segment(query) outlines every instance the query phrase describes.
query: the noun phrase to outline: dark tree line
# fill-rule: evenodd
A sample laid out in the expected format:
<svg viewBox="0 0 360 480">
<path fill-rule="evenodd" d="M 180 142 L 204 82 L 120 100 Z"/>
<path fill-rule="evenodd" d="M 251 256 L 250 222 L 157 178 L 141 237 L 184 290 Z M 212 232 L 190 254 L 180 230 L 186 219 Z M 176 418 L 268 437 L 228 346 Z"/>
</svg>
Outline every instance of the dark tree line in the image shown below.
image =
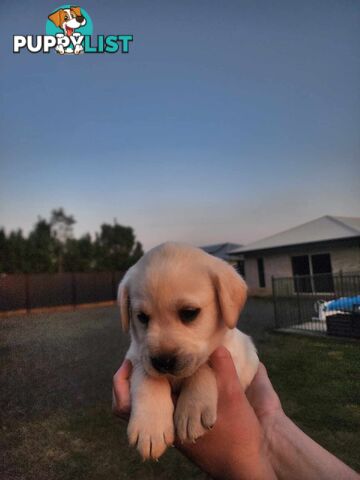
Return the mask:
<svg viewBox="0 0 360 480">
<path fill-rule="evenodd" d="M 142 256 L 143 252 L 141 243 L 137 241 L 132 227 L 123 226 L 118 224 L 102 224 L 99 231 L 93 240 L 90 234 L 86 234 L 77 239 L 73 235 L 73 227 L 76 222 L 73 216 L 67 215 L 61 207 L 52 211 L 49 221 L 39 217 L 27 238 L 20 229 L 7 234 L 4 229 L 0 227 L 0 273 L 29 273 L 54 272 L 124 271 Z"/>
</svg>

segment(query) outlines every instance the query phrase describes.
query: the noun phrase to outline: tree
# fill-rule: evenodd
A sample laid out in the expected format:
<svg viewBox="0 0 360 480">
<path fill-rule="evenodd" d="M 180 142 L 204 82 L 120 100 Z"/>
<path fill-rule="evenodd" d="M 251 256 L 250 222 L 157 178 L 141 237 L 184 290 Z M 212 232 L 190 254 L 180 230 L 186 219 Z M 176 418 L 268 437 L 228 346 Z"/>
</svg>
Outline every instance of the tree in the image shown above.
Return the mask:
<svg viewBox="0 0 360 480">
<path fill-rule="evenodd" d="M 21 272 L 34 272 L 93 271 L 105 270 L 109 271 L 124 270 L 128 268 L 143 255 L 142 244 L 136 240 L 133 228 L 119 225 L 115 221 L 114 225 L 106 224 L 101 225 L 101 230 L 93 241 L 89 233 L 78 239 L 73 238 L 73 227 L 75 220 L 72 215 L 67 215 L 62 207 L 51 211 L 50 221 L 39 217 L 26 239 L 21 230 L 11 232 L 8 236 L 4 229 L 0 228 L 0 272 L 12 273 Z"/>
<path fill-rule="evenodd" d="M 142 248 L 142 244 L 141 243 L 137 241 L 134 248 L 133 252 L 130 257 L 129 262 L 129 267 L 138 261 L 144 253 Z"/>
<path fill-rule="evenodd" d="M 0 273 L 5 272 L 6 272 L 6 257 L 7 243 L 7 239 L 5 231 L 3 228 L 0 228 Z"/>
<path fill-rule="evenodd" d="M 19 228 L 19 230 L 11 232 L 8 237 L 3 237 L 1 243 L 3 243 L 3 252 L 1 256 L 2 258 L 1 260 L 3 271 L 11 273 L 18 273 L 26 270 L 27 266 L 27 245 L 26 240 L 23 235 L 22 231 Z"/>
<path fill-rule="evenodd" d="M 54 236 L 56 248 L 57 260 L 57 266 L 58 272 L 63 272 L 63 267 L 64 257 L 68 240 L 72 238 L 73 234 L 73 226 L 76 222 L 73 216 L 65 214 L 63 207 L 58 209 L 53 209 L 51 213 L 50 223 L 52 235 Z"/>
<path fill-rule="evenodd" d="M 66 250 L 64 254 L 64 264 L 63 262 L 64 271 L 75 272 L 86 272 L 90 271 L 94 269 L 96 265 L 95 256 L 95 248 L 92 242 L 91 236 L 87 234 L 78 239 L 68 239 L 66 246 Z"/>
<path fill-rule="evenodd" d="M 40 217 L 30 233 L 28 239 L 27 251 L 28 255 L 28 266 L 22 271 L 29 272 L 52 272 L 56 271 L 56 265 L 57 261 L 56 254 L 56 245 L 55 240 L 52 235 L 50 223 Z"/>
<path fill-rule="evenodd" d="M 134 232 L 132 227 L 126 227 L 115 223 L 114 225 L 106 224 L 101 224 L 101 232 L 96 237 L 95 245 L 96 251 L 96 264 L 97 270 L 105 270 L 109 271 L 124 270 L 126 269 L 140 258 L 143 254 L 141 243 L 136 241 Z"/>
</svg>

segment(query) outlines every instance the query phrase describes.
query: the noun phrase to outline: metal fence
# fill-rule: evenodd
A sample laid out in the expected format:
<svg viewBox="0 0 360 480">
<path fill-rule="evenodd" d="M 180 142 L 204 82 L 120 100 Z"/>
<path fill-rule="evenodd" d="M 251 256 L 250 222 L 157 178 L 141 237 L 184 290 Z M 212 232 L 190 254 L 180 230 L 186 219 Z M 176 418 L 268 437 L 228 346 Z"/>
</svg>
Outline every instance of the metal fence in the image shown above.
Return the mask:
<svg viewBox="0 0 360 480">
<path fill-rule="evenodd" d="M 326 274 L 281 278 L 273 278 L 272 282 L 276 329 L 281 329 L 313 332 L 325 334 L 360 338 L 360 274 L 344 274 Z"/>
<path fill-rule="evenodd" d="M 123 275 L 123 272 L 92 272 L 90 273 L 58 273 L 52 274 L 48 273 L 30 274 L 0 274 L 0 312 L 19 310 L 25 310 L 29 312 L 33 309 L 47 307 L 70 306 L 75 306 L 83 304 L 95 303 L 115 300 L 117 293 L 117 287 Z"/>
</svg>

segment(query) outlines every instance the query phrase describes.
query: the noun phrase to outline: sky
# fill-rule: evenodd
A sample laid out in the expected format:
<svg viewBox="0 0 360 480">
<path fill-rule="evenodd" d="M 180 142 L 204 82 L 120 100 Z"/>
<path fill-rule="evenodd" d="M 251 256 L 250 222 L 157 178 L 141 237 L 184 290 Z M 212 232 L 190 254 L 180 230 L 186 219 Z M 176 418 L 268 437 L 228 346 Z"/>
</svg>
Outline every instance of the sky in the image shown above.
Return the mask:
<svg viewBox="0 0 360 480">
<path fill-rule="evenodd" d="M 47 54 L 12 53 L 12 35 L 45 35 L 45 23 L 50 12 L 62 5 L 49 1 L 1 0 L 0 9 L 0 223 L 7 231 L 20 228 L 27 234 L 39 215 L 48 219 L 51 210 L 61 206 L 76 219 L 75 236 L 99 231 L 101 224 L 114 222 L 132 226 L 146 250 L 166 240 L 183 241 L 197 245 L 225 242 L 245 244 L 323 215 L 360 216 L 360 29 L 360 2 L 345 0 L 271 0 L 132 0 L 89 0 L 79 3 L 92 17 L 95 35 L 132 34 L 134 38 L 128 54 L 92 54 L 60 56 L 54 52 Z"/>
</svg>

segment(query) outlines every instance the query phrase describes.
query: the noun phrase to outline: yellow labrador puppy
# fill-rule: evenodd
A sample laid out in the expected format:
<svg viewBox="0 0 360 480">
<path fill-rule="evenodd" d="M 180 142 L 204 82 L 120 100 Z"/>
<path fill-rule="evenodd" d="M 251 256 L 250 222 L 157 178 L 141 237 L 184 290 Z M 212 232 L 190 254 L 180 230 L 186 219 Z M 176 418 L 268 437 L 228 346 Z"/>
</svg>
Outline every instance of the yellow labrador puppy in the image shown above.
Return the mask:
<svg viewBox="0 0 360 480">
<path fill-rule="evenodd" d="M 126 356 L 132 362 L 131 393 L 132 410 L 128 427 L 129 444 L 136 445 L 143 459 L 152 458 L 157 459 L 174 440 L 175 431 L 181 441 L 194 441 L 215 424 L 217 409 L 217 388 L 215 375 L 207 363 L 209 357 L 218 346 L 223 345 L 230 351 L 242 386 L 245 390 L 257 372 L 258 360 L 255 348 L 250 338 L 235 328 L 241 311 L 246 301 L 247 289 L 245 282 L 231 266 L 199 249 L 183 244 L 169 242 L 152 249 L 128 270 L 120 284 L 118 297 L 120 305 L 122 325 L 125 331 L 131 331 L 131 344 Z M 172 390 L 179 393 L 175 411 L 171 396 Z"/>
</svg>

